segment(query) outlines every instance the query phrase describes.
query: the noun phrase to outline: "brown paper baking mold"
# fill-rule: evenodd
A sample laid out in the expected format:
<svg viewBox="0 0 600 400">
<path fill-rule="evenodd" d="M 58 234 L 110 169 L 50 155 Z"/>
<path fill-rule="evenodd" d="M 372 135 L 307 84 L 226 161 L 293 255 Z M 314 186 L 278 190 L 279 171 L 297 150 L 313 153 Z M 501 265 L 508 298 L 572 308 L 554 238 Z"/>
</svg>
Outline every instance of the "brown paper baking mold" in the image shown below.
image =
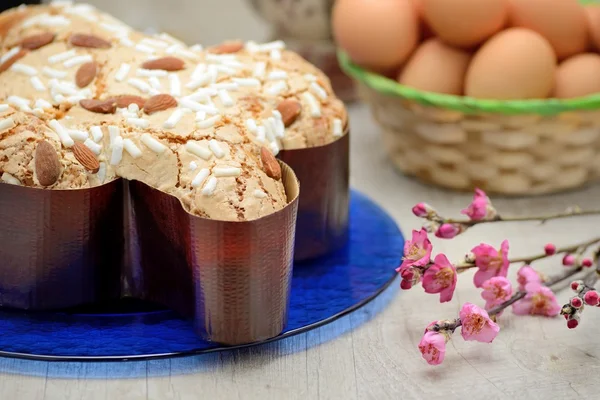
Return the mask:
<svg viewBox="0 0 600 400">
<path fill-rule="evenodd" d="M 74 190 L 46 190 L 7 184 L 0 185 L 0 306 L 5 307 L 36 310 L 65 308 L 117 298 L 120 292 L 120 276 L 123 259 L 123 181 L 119 179 L 95 188 Z"/>
<path fill-rule="evenodd" d="M 0 306 L 24 309 L 60 309 L 126 296 L 150 300 L 172 308 L 183 316 L 194 319 L 197 332 L 206 339 L 226 344 L 248 343 L 276 336 L 285 328 L 292 272 L 299 188 L 295 173 L 281 162 L 283 182 L 288 196 L 288 205 L 280 211 L 257 220 L 244 222 L 223 222 L 196 217 L 186 212 L 178 199 L 140 183 L 118 180 L 96 188 L 73 190 L 45 190 L 5 184 L 0 185 L 0 237 L 2 245 L 0 249 Z"/>
<path fill-rule="evenodd" d="M 348 239 L 349 195 L 349 134 L 347 126 L 343 137 L 327 145 L 311 148 L 288 150 L 283 150 L 278 154 L 278 158 L 291 167 L 296 174 L 302 188 L 299 199 L 298 214 L 295 248 L 295 261 L 301 261 L 319 257 L 343 247 Z"/>
<path fill-rule="evenodd" d="M 197 333 L 207 340 L 231 345 L 255 342 L 276 336 L 285 329 L 291 284 L 299 188 L 295 173 L 286 165 L 281 162 L 282 178 L 289 204 L 281 210 L 256 220 L 241 222 L 217 221 L 194 216 L 186 212 L 178 199 L 138 182 L 129 182 L 131 223 L 129 227 L 131 240 L 129 248 L 130 268 L 127 274 L 127 287 L 132 296 L 163 304 L 194 320 Z"/>
</svg>

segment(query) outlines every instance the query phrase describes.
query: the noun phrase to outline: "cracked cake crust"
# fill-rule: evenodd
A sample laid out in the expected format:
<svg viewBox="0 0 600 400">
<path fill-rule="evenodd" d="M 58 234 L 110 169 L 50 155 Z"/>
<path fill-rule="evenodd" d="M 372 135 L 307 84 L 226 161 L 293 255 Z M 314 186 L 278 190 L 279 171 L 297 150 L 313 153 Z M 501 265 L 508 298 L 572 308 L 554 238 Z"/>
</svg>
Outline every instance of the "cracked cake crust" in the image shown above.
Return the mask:
<svg viewBox="0 0 600 400">
<path fill-rule="evenodd" d="M 114 18 L 88 5 L 62 2 L 45 6 L 26 6 L 0 13 L 1 57 L 0 72 L 0 174 L 4 183 L 51 189 L 77 189 L 97 186 L 120 177 L 140 181 L 179 198 L 189 213 L 213 219 L 239 221 L 256 219 L 282 209 L 288 203 L 282 182 L 265 175 L 259 148 L 266 147 L 276 155 L 281 149 L 299 149 L 329 144 L 344 135 L 346 112 L 342 103 L 334 95 L 328 80 L 320 71 L 294 53 L 286 51 L 282 42 L 261 44 L 232 42 L 206 49 L 197 45 L 189 47 L 166 34 L 148 36 L 135 31 Z M 36 145 L 45 139 L 57 152 L 61 168 L 58 181 L 44 187 L 37 178 L 34 161 Z M 87 171 L 73 154 L 73 144 L 80 141 L 95 154 L 100 164 L 98 172 Z M 141 105 L 156 95 L 152 110 Z M 279 108 L 283 101 L 300 107 Z"/>
</svg>

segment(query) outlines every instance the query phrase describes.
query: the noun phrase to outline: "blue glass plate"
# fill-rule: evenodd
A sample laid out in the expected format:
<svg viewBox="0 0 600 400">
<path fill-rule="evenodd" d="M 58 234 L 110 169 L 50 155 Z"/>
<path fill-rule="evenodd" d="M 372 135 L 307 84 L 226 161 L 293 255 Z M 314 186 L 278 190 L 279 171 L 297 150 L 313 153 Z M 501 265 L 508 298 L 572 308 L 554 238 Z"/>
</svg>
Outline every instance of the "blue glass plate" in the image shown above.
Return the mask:
<svg viewBox="0 0 600 400">
<path fill-rule="evenodd" d="M 130 300 L 62 312 L 38 312 L 0 311 L 0 356 L 45 360 L 100 361 L 161 358 L 228 350 L 260 344 L 289 337 L 318 327 L 333 321 L 365 305 L 391 284 L 396 276 L 394 269 L 400 262 L 404 240 L 394 221 L 380 208 L 365 196 L 353 191 L 351 196 L 349 241 L 346 247 L 335 253 L 314 261 L 296 264 L 294 269 L 288 325 L 282 334 L 270 340 L 243 346 L 227 347 L 203 340 L 194 334 L 191 322 L 180 318 L 173 312 L 145 302 Z"/>
</svg>

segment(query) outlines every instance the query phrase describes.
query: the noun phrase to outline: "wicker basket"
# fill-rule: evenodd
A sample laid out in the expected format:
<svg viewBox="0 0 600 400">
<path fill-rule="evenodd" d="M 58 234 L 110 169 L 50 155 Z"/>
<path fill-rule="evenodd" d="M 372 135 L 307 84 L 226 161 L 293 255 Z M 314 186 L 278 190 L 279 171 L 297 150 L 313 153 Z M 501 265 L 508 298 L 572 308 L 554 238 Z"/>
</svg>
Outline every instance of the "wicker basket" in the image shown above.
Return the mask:
<svg viewBox="0 0 600 400">
<path fill-rule="evenodd" d="M 508 195 L 529 195 L 549 193 L 579 187 L 600 177 L 600 95 L 570 100 L 555 100 L 501 101 L 476 99 L 418 91 L 381 76 L 370 73 L 351 63 L 345 54 L 339 53 L 340 64 L 347 73 L 359 82 L 359 94 L 370 106 L 375 119 L 382 126 L 384 141 L 392 161 L 400 171 L 429 183 L 457 190 L 471 190 L 478 187 L 492 193 Z"/>
</svg>

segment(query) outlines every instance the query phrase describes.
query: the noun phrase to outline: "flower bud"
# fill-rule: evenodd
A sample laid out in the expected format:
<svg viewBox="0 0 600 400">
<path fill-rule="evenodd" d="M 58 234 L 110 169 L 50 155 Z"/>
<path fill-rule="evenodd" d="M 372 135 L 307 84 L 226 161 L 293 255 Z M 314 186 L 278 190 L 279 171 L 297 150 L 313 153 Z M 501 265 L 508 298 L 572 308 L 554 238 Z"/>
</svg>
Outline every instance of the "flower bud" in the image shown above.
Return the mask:
<svg viewBox="0 0 600 400">
<path fill-rule="evenodd" d="M 600 295 L 595 290 L 591 290 L 587 292 L 586 292 L 584 296 L 584 302 L 587 304 L 591 306 L 596 306 L 599 304 L 600 300 Z"/>
<path fill-rule="evenodd" d="M 572 290 L 578 293 L 583 289 L 583 282 L 584 281 L 579 280 L 571 282 L 570 286 Z"/>
<path fill-rule="evenodd" d="M 403 279 L 400 284 L 401 289 L 406 290 L 408 290 L 412 288 L 412 282 L 408 280 Z"/>
<path fill-rule="evenodd" d="M 412 211 L 414 215 L 420 218 L 426 218 L 429 214 L 429 210 L 431 209 L 427 204 L 423 203 L 419 203 L 413 207 Z"/>
<path fill-rule="evenodd" d="M 435 236 L 439 238 L 447 239 L 451 239 L 455 237 L 459 234 L 464 230 L 461 225 L 454 224 L 444 223 L 438 229 L 435 233 Z"/>
<path fill-rule="evenodd" d="M 579 318 L 577 316 L 573 316 L 571 319 L 567 320 L 567 327 L 570 329 L 574 329 L 578 326 L 579 322 Z"/>
<path fill-rule="evenodd" d="M 573 307 L 578 308 L 579 308 L 583 305 L 583 301 L 578 297 L 573 297 L 570 301 L 570 303 Z"/>
<path fill-rule="evenodd" d="M 549 243 L 545 245 L 544 250 L 546 255 L 549 256 L 554 255 L 556 252 L 556 247 L 554 244 L 550 243 Z"/>
<path fill-rule="evenodd" d="M 563 257 L 562 264 L 565 266 L 573 266 L 575 263 L 575 258 L 572 254 L 568 254 Z"/>
<path fill-rule="evenodd" d="M 582 261 L 582 266 L 586 267 L 588 268 L 593 266 L 593 261 L 589 258 L 584 258 Z"/>
<path fill-rule="evenodd" d="M 401 276 L 404 280 L 411 281 L 413 280 L 415 274 L 413 268 L 407 268 L 409 269 L 405 269 L 401 272 Z"/>
</svg>

